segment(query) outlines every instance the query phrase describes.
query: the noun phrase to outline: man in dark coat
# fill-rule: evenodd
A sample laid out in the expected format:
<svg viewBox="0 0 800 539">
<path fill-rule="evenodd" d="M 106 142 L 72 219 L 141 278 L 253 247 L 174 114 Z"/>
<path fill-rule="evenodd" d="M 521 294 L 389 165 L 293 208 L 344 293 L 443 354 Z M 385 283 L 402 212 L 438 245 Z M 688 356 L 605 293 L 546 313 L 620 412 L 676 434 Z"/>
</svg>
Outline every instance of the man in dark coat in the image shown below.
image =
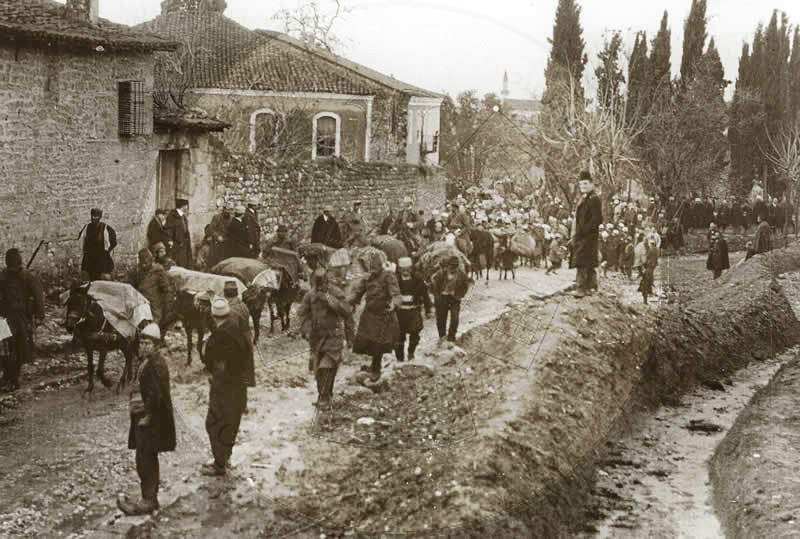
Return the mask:
<svg viewBox="0 0 800 539">
<path fill-rule="evenodd" d="M 351 310 L 346 300 L 345 293 L 326 274 L 326 270 L 320 267 L 316 269 L 312 278 L 312 288 L 304 297 L 297 313 L 301 328 L 301 334 L 309 341 L 310 349 L 309 368 L 315 376 L 318 390 L 318 400 L 313 404 L 321 409 L 330 405 L 336 373 L 341 362 L 346 334 L 345 324 L 351 321 Z"/>
<path fill-rule="evenodd" d="M 408 360 L 413 361 L 415 357 L 415 351 L 420 341 L 420 334 L 423 328 L 422 310 L 424 306 L 425 317 L 429 319 L 431 312 L 431 303 L 425 283 L 420 277 L 412 273 L 412 259 L 408 257 L 403 257 L 398 260 L 398 272 L 397 278 L 401 296 L 401 302 L 397 310 L 397 315 L 400 332 L 400 341 L 394 350 L 397 360 L 401 362 L 405 361 L 405 347 L 406 335 L 409 335 Z"/>
<path fill-rule="evenodd" d="M 437 328 L 439 336 L 439 344 L 443 345 L 447 342 L 449 346 L 455 342 L 459 323 L 461 301 L 467 293 L 469 286 L 468 276 L 459 268 L 459 260 L 457 256 L 453 256 L 447 260 L 445 267 L 437 271 L 431 278 L 431 293 L 433 294 L 436 313 Z M 450 317 L 450 326 L 448 331 L 447 325 L 448 313 Z"/>
<path fill-rule="evenodd" d="M 245 208 L 241 204 L 235 208 L 234 218 L 229 225 L 226 240 L 225 258 L 238 257 L 250 257 L 252 250 L 249 242 L 250 238 L 247 225 L 244 221 Z"/>
<path fill-rule="evenodd" d="M 209 402 L 209 408 L 205 423 L 214 459 L 212 463 L 203 466 L 201 471 L 204 475 L 219 476 L 225 475 L 247 401 L 248 370 L 247 361 L 248 345 L 246 344 L 247 336 L 242 333 L 240 326 L 235 317 L 230 316 L 231 311 L 228 300 L 217 297 L 211 304 L 212 331 L 206 345 L 205 359 L 211 374 Z"/>
<path fill-rule="evenodd" d="M 715 230 L 711 234 L 707 264 L 707 269 L 712 271 L 714 280 L 720 277 L 723 271 L 730 268 L 727 242 L 719 231 Z"/>
<path fill-rule="evenodd" d="M 149 223 L 147 233 L 148 247 L 151 248 L 156 244 L 160 242 L 165 244 L 169 239 L 164 228 L 166 221 L 167 211 L 163 209 L 157 209 L 153 218 Z"/>
<path fill-rule="evenodd" d="M 88 272 L 90 280 L 99 280 L 102 274 L 110 274 L 114 268 L 112 253 L 117 244 L 116 234 L 113 228 L 101 221 L 103 213 L 100 209 L 95 208 L 90 211 L 91 221 L 84 227 L 83 256 L 81 270 Z"/>
<path fill-rule="evenodd" d="M 130 282 L 149 302 L 153 320 L 158 326 L 163 336 L 166 330 L 167 322 L 172 320 L 170 315 L 174 307 L 174 298 L 170 297 L 172 289 L 171 282 L 163 266 L 155 262 L 153 255 L 148 248 L 144 248 L 138 252 L 138 263 L 136 272 L 131 277 Z"/>
<path fill-rule="evenodd" d="M 228 301 L 231 312 L 229 316 L 235 318 L 247 346 L 246 369 L 247 387 L 255 387 L 254 354 L 253 336 L 250 327 L 250 313 L 245 303 L 240 299 L 238 288 L 235 281 L 225 281 L 223 291 L 224 296 Z M 244 413 L 249 412 L 246 404 Z"/>
<path fill-rule="evenodd" d="M 325 205 L 323 212 L 315 221 L 312 228 L 311 239 L 311 243 L 321 243 L 333 248 L 338 249 L 342 247 L 342 238 L 338 223 L 333 216 L 333 205 Z"/>
<path fill-rule="evenodd" d="M 0 316 L 5 318 L 13 337 L 7 340 L 9 356 L 6 360 L 0 385 L 0 390 L 14 391 L 19 388 L 19 378 L 22 365 L 33 360 L 33 328 L 42 322 L 44 317 L 44 296 L 42 284 L 35 275 L 23 267 L 22 256 L 17 248 L 7 250 L 5 257 L 6 268 L 0 273 Z"/>
<path fill-rule="evenodd" d="M 763 212 L 757 215 L 757 219 L 758 225 L 753 243 L 755 251 L 757 254 L 769 252 L 773 248 L 772 243 L 772 231 L 766 219 L 766 212 Z"/>
<path fill-rule="evenodd" d="M 225 258 L 225 251 L 228 228 L 233 218 L 234 205 L 231 201 L 226 202 L 221 199 L 217 201 L 217 205 L 220 211 L 211 220 L 210 225 L 212 256 L 209 262 L 209 267 L 212 267 Z"/>
<path fill-rule="evenodd" d="M 175 451 L 176 443 L 176 434 L 173 410 L 170 393 L 170 377 L 167 362 L 164 357 L 166 349 L 157 347 L 161 337 L 158 327 L 153 323 L 141 330 L 143 338 L 140 342 L 140 356 L 143 360 L 130 395 L 130 425 L 128 441 L 128 448 L 136 450 L 136 468 L 140 479 L 141 491 L 141 501 L 132 504 L 124 495 L 120 494 L 117 501 L 118 508 L 128 515 L 138 515 L 150 513 L 160 508 L 157 497 L 160 480 L 160 474 L 158 453 Z"/>
<path fill-rule="evenodd" d="M 261 228 L 256 207 L 257 205 L 257 200 L 253 197 L 249 197 L 247 201 L 247 207 L 244 216 L 244 223 L 246 224 L 248 236 L 248 242 L 250 251 L 249 258 L 258 258 L 260 253 L 261 239 Z"/>
<path fill-rule="evenodd" d="M 176 208 L 168 215 L 165 226 L 165 230 L 169 239 L 167 245 L 169 257 L 174 260 L 175 264 L 186 269 L 192 269 L 192 248 L 189 228 L 187 216 L 188 208 L 188 200 L 184 199 L 176 199 Z"/>
<path fill-rule="evenodd" d="M 573 260 L 572 266 L 577 268 L 577 283 L 578 287 L 574 295 L 578 297 L 582 297 L 597 288 L 597 277 L 595 272 L 598 262 L 599 227 L 602 222 L 602 210 L 600 198 L 595 194 L 593 181 L 589 172 L 583 171 L 580 176 L 579 186 L 582 196 L 577 208 L 575 218 L 575 234 L 571 240 L 573 248 L 572 256 Z"/>
</svg>

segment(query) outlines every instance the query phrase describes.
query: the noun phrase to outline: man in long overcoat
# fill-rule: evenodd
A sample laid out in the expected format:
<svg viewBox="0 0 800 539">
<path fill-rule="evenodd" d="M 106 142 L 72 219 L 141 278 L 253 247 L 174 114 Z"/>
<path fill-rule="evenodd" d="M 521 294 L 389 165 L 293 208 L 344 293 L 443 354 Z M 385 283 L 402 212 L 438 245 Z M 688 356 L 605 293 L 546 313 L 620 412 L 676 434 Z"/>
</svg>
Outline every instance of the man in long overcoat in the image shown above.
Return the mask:
<svg viewBox="0 0 800 539">
<path fill-rule="evenodd" d="M 210 223 L 212 254 L 211 260 L 209 260 L 209 267 L 212 267 L 225 258 L 225 252 L 228 227 L 233 219 L 234 203 L 229 201 L 227 202 L 221 199 L 217 201 L 217 205 L 220 211 L 212 219 Z"/>
<path fill-rule="evenodd" d="M 165 243 L 170 240 L 165 231 L 165 226 L 167 214 L 167 211 L 163 209 L 157 209 L 153 218 L 148 225 L 147 235 L 148 243 L 148 247 L 151 248 L 156 244 L 160 242 Z"/>
<path fill-rule="evenodd" d="M 87 272 L 91 280 L 100 279 L 101 275 L 111 273 L 114 268 L 112 253 L 117 244 L 116 234 L 113 228 L 101 221 L 103 213 L 100 209 L 94 208 L 90 213 L 91 220 L 82 231 L 84 235 L 83 248 L 83 256 L 81 270 Z"/>
<path fill-rule="evenodd" d="M 187 216 L 188 208 L 188 200 L 184 199 L 176 199 L 176 208 L 168 215 L 165 226 L 165 230 L 169 239 L 167 245 L 169 257 L 174 261 L 176 265 L 188 269 L 192 269 L 192 250 L 190 234 Z"/>
<path fill-rule="evenodd" d="M 422 310 L 424 306 L 425 317 L 430 317 L 431 311 L 431 303 L 426 284 L 421 277 L 412 273 L 412 259 L 408 257 L 401 257 L 398 261 L 398 272 L 397 279 L 401 294 L 401 303 L 397 310 L 397 315 L 400 332 L 400 341 L 395 350 L 395 354 L 398 361 L 405 361 L 405 345 L 406 335 L 409 335 L 408 360 L 413 361 L 415 357 L 415 351 L 420 341 L 420 334 L 423 328 Z"/>
<path fill-rule="evenodd" d="M 136 450 L 136 467 L 140 480 L 142 500 L 137 503 L 132 503 L 123 495 L 118 496 L 117 505 L 126 515 L 139 515 L 153 512 L 160 508 L 157 497 L 160 480 L 160 474 L 158 453 L 174 451 L 176 444 L 176 434 L 173 410 L 170 393 L 170 377 L 167 362 L 164 357 L 165 349 L 157 347 L 162 335 L 155 324 L 151 324 L 142 330 L 143 338 L 140 342 L 140 355 L 143 359 L 130 396 L 130 425 L 128 441 L 128 448 Z"/>
<path fill-rule="evenodd" d="M 311 235 L 311 243 L 320 243 L 336 249 L 342 248 L 342 238 L 338 223 L 333 215 L 334 210 L 332 205 L 325 205 L 322 215 L 318 216 L 313 225 Z"/>
<path fill-rule="evenodd" d="M 579 180 L 579 187 L 582 197 L 577 208 L 575 218 L 575 233 L 571 241 L 573 248 L 572 254 L 573 260 L 572 266 L 577 267 L 577 282 L 578 288 L 575 293 L 575 297 L 582 297 L 597 288 L 597 278 L 595 273 L 598 261 L 599 227 L 602 222 L 602 205 L 599 197 L 595 194 L 593 180 L 588 171 L 582 171 Z"/>
<path fill-rule="evenodd" d="M 238 257 L 250 257 L 252 252 L 250 244 L 250 238 L 247 224 L 244 220 L 245 210 L 244 206 L 240 205 L 235 208 L 234 217 L 228 227 L 226 241 L 225 258 Z"/>
<path fill-rule="evenodd" d="M 244 216 L 244 222 L 247 228 L 249 249 L 251 253 L 247 256 L 253 258 L 258 258 L 260 253 L 261 239 L 261 224 L 260 226 L 257 210 L 257 201 L 255 197 L 249 197 L 247 201 L 247 207 Z"/>
<path fill-rule="evenodd" d="M 773 248 L 772 243 L 772 232 L 766 218 L 766 213 L 765 211 L 757 215 L 757 219 L 758 225 L 753 243 L 755 251 L 757 254 L 769 252 Z"/>
</svg>

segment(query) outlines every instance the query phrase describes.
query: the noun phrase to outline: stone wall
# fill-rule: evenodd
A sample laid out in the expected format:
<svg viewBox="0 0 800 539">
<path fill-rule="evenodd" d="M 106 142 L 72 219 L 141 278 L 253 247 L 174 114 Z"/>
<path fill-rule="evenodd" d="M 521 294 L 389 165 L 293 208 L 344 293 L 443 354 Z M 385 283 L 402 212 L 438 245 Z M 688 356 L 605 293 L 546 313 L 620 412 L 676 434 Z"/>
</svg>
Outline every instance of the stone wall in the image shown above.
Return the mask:
<svg viewBox="0 0 800 539">
<path fill-rule="evenodd" d="M 262 235 L 272 233 L 278 224 L 286 224 L 295 240 L 308 240 L 314 220 L 326 204 L 332 204 L 338 221 L 357 199 L 362 201 L 362 212 L 370 225 L 378 225 L 390 208 L 400 210 L 404 196 L 413 197 L 417 208 L 424 210 L 428 219 L 435 208 L 441 209 L 445 201 L 444 191 L 445 179 L 431 170 L 405 165 L 391 165 L 380 163 L 357 163 L 348 165 L 337 161 L 327 162 L 310 162 L 298 167 L 265 169 L 258 173 L 240 174 L 234 161 L 223 162 L 215 178 L 214 186 L 217 197 L 243 204 L 248 196 L 255 196 L 259 201 L 258 209 L 262 227 Z"/>
<path fill-rule="evenodd" d="M 118 136 L 118 80 L 143 80 L 147 98 L 152 94 L 153 62 L 150 54 L 111 55 L 105 52 L 73 53 L 47 48 L 18 48 L 0 43 L 0 201 L 4 210 L 0 215 L 0 251 L 15 246 L 21 249 L 26 262 L 41 239 L 50 241 L 49 249 L 42 249 L 31 267 L 43 273 L 72 273 L 80 266 L 81 245 L 76 236 L 89 220 L 89 210 L 96 206 L 104 210 L 106 221 L 117 230 L 120 244 L 114 256 L 117 261 L 129 260 L 136 252 L 143 217 L 141 211 L 156 174 L 158 150 L 164 139 L 152 135 L 125 137 Z M 148 98 L 144 112 L 145 132 L 152 133 L 152 103 Z"/>
</svg>

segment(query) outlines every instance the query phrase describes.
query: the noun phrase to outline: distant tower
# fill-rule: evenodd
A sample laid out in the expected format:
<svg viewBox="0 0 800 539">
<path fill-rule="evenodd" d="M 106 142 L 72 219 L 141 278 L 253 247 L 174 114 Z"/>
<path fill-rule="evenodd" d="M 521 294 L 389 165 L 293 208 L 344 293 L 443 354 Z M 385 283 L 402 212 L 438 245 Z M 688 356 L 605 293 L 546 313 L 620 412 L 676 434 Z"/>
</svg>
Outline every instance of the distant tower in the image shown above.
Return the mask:
<svg viewBox="0 0 800 539">
<path fill-rule="evenodd" d="M 504 72 L 503 83 L 503 88 L 501 94 L 504 100 L 505 99 L 509 96 L 510 91 L 509 90 L 509 81 L 507 71 Z"/>
</svg>

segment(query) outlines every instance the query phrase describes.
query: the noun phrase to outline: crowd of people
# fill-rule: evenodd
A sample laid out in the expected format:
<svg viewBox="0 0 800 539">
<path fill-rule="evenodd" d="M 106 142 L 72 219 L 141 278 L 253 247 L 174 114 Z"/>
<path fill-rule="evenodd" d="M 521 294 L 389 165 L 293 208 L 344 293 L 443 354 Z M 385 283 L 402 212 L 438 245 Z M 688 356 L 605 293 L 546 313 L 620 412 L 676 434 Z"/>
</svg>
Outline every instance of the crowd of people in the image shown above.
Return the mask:
<svg viewBox="0 0 800 539">
<path fill-rule="evenodd" d="M 709 247 L 707 266 L 716 280 L 730 265 L 724 230 L 728 227 L 747 229 L 752 219 L 758 225 L 746 257 L 773 249 L 772 231 L 789 222 L 793 210 L 788 203 L 757 198 L 751 206 L 726 201 L 716 204 L 698 199 L 629 201 L 613 196 L 602 202 L 590 173 L 583 171 L 577 179 L 580 195 L 573 209 L 557 195 L 541 190 L 523 200 L 505 199 L 494 193 L 464 193 L 427 215 L 406 196 L 400 208 L 388 208 L 379 222 L 371 223 L 357 200 L 341 214 L 327 204 L 303 241 L 328 246 L 334 253 L 327 264 L 314 264 L 309 287 L 298 308 L 300 333 L 310 344 L 309 369 L 315 376 L 319 398 L 314 404 L 324 410 L 331 404 L 335 379 L 346 348 L 370 359 L 363 367 L 365 383 L 377 383 L 381 377 L 383 356 L 392 352 L 398 362 L 414 361 L 425 319 L 435 314 L 440 347 L 452 347 L 457 337 L 461 304 L 472 282 L 458 255 L 445 258 L 431 275 L 423 276 L 418 263 L 421 254 L 431 242 L 443 241 L 471 253 L 476 229 L 494 236 L 497 269 L 514 269 L 518 256 L 508 238 L 528 235 L 539 248 L 522 257 L 522 263 L 544 268 L 547 274 L 558 271 L 565 259 L 577 270 L 575 296 L 591 295 L 598 287 L 598 269 L 605 275 L 615 270 L 631 281 L 636 270 L 644 303 L 653 292 L 654 274 L 662 248 L 683 252 L 687 229 L 706 228 Z M 169 362 L 163 336 L 176 317 L 168 298 L 176 296 L 166 272 L 173 266 L 206 270 L 229 257 L 256 258 L 274 248 L 296 250 L 299 246 L 286 225 L 279 225 L 274 234 L 262 235 L 256 199 L 248 199 L 247 206 L 217 201 L 218 212 L 207 226 L 199 249 L 193 254 L 188 218 L 188 200 L 177 199 L 173 210 L 158 210 L 147 228 L 147 245 L 138 254 L 138 264 L 127 280 L 150 301 L 153 322 L 141 329 L 140 363 L 130 398 L 129 448 L 136 450 L 136 466 L 141 485 L 141 500 L 134 503 L 121 495 L 117 505 L 127 514 L 146 514 L 158 508 L 159 469 L 158 453 L 176 449 L 175 425 L 169 391 Z M 247 388 L 255 385 L 252 332 L 234 281 L 226 282 L 224 297 L 209 298 L 207 327 L 211 329 L 203 361 L 210 375 L 210 397 L 206 425 L 214 460 L 201 468 L 205 475 L 225 475 L 243 414 L 247 411 Z M 0 357 L 4 357 L 0 389 L 18 389 L 21 365 L 33 359 L 33 330 L 44 318 L 44 297 L 41 281 L 24 266 L 18 248 L 6 252 L 6 266 L 0 277 L 0 345 Z M 89 222 L 81 232 L 83 239 L 82 280 L 109 280 L 114 269 L 113 252 L 118 242 L 115 230 L 104 221 L 101 209 L 91 209 Z M 367 247 L 375 236 L 389 235 L 401 240 L 407 251 L 390 265 L 373 251 L 366 263 L 367 275 L 354 286 L 347 279 L 348 256 L 340 256 L 341 251 Z M 362 301 L 364 306 L 356 329 L 353 316 Z"/>
</svg>

